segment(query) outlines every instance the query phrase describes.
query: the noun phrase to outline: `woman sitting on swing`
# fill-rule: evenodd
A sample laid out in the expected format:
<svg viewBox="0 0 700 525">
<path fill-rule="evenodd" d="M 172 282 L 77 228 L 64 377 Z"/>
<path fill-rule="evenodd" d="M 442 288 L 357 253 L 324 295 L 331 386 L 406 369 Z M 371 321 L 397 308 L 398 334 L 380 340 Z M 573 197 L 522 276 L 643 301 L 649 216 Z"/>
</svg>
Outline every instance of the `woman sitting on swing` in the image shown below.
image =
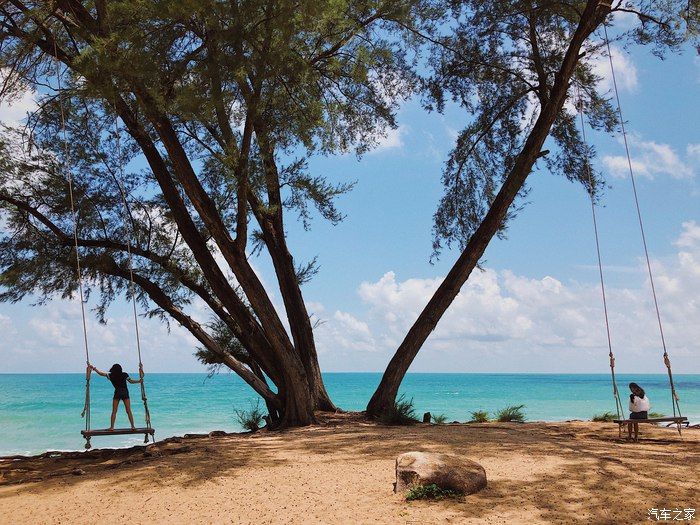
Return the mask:
<svg viewBox="0 0 700 525">
<path fill-rule="evenodd" d="M 629 384 L 630 391 L 631 391 L 629 404 L 630 416 L 630 420 L 639 420 L 648 419 L 648 412 L 650 408 L 650 403 L 643 389 L 637 384 L 633 382 Z M 638 435 L 639 431 L 637 422 L 630 422 L 628 425 L 628 435 L 630 439 L 638 440 Z M 633 435 L 633 429 L 634 431 L 634 438 Z"/>
<path fill-rule="evenodd" d="M 98 374 L 109 379 L 115 389 L 113 399 L 111 418 L 109 431 L 113 431 L 120 399 L 123 403 L 129 419 L 132 430 L 135 429 L 133 415 L 131 409 L 129 393 L 127 385 L 127 381 L 133 384 L 139 384 L 143 382 L 143 372 L 141 368 L 139 371 L 140 379 L 136 380 L 130 378 L 128 374 L 124 373 L 120 364 L 114 364 L 110 369 L 108 373 L 101 371 L 91 364 L 90 368 Z"/>
</svg>

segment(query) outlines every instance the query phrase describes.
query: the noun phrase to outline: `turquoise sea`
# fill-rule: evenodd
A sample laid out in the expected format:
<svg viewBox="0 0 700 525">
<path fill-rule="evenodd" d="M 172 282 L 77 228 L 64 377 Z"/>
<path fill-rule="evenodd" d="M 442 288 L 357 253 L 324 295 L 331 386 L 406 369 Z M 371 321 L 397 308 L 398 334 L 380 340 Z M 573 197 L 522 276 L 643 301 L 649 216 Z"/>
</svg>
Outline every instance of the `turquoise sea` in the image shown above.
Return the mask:
<svg viewBox="0 0 700 525">
<path fill-rule="evenodd" d="M 570 419 L 588 419 L 597 413 L 614 409 L 609 376 L 604 374 L 434 374 L 407 374 L 402 387 L 407 398 L 413 398 L 417 413 L 445 414 L 449 420 L 467 421 L 474 410 L 494 411 L 509 405 L 524 404 L 527 420 L 560 421 Z M 81 450 L 84 443 L 79 432 L 85 427 L 80 415 L 84 401 L 84 374 L 0 374 L 0 455 L 35 454 L 50 450 Z M 204 374 L 187 374 L 149 374 L 146 379 L 149 404 L 157 439 L 188 433 L 200 433 L 215 430 L 240 431 L 233 409 L 247 409 L 255 397 L 250 388 L 233 374 L 222 374 L 209 378 Z M 362 410 L 382 376 L 377 373 L 326 373 L 324 378 L 331 397 L 338 406 L 347 410 Z M 668 413 L 672 409 L 666 375 L 620 375 L 618 384 L 625 400 L 627 382 L 636 381 L 646 389 L 654 411 Z M 675 376 L 683 413 L 694 423 L 700 422 L 700 375 L 679 375 Z M 106 379 L 94 376 L 92 394 L 92 428 L 108 427 L 113 389 Z M 143 438 L 136 436 L 112 436 L 104 438 L 93 438 L 93 447 L 131 446 L 142 443 Z M 143 410 L 137 385 L 130 385 L 137 427 L 143 424 Z M 126 416 L 121 406 L 116 426 L 128 426 Z"/>
</svg>

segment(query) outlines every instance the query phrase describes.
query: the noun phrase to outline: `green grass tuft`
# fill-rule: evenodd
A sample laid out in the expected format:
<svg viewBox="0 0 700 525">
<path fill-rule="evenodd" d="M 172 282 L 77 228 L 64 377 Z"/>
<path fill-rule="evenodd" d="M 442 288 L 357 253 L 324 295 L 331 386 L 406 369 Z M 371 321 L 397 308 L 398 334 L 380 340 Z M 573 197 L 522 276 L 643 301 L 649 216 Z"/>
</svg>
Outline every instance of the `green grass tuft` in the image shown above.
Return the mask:
<svg viewBox="0 0 700 525">
<path fill-rule="evenodd" d="M 599 414 L 594 415 L 592 419 L 593 422 L 611 422 L 617 419 L 617 415 L 611 412 L 607 411 L 605 413 Z"/>
<path fill-rule="evenodd" d="M 525 422 L 525 416 L 523 411 L 524 405 L 519 405 L 517 406 L 509 406 L 497 411 L 495 415 L 495 419 L 499 422 Z"/>
<path fill-rule="evenodd" d="M 666 417 L 665 414 L 657 412 L 649 412 L 648 414 L 648 418 L 651 419 L 663 418 Z"/>
<path fill-rule="evenodd" d="M 406 501 L 421 500 L 432 500 L 455 499 L 461 498 L 464 495 L 459 492 L 447 489 L 443 489 L 434 484 L 427 485 L 416 485 L 409 490 L 406 495 Z"/>
<path fill-rule="evenodd" d="M 439 414 L 441 415 L 433 415 L 432 418 L 432 422 L 437 425 L 444 425 L 447 421 L 447 417 L 443 414 Z"/>
<path fill-rule="evenodd" d="M 394 406 L 392 407 L 380 417 L 380 422 L 387 425 L 410 425 L 418 422 L 413 404 L 413 399 L 407 400 L 406 401 L 404 393 L 394 402 Z"/>
<path fill-rule="evenodd" d="M 482 423 L 487 422 L 490 420 L 488 412 L 483 410 L 479 410 L 477 411 L 471 412 L 472 423 L 473 422 Z"/>
<path fill-rule="evenodd" d="M 249 410 L 234 410 L 238 423 L 246 430 L 254 432 L 261 428 L 264 417 L 264 413 L 260 406 L 260 400 L 258 399 L 255 404 L 251 402 Z"/>
</svg>

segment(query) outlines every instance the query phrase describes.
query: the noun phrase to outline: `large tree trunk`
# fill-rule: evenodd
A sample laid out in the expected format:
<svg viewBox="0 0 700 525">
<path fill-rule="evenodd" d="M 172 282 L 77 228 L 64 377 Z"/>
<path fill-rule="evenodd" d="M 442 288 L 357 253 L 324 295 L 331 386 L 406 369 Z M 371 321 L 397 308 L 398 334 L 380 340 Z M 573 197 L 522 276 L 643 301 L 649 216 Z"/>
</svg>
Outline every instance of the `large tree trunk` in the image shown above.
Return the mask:
<svg viewBox="0 0 700 525">
<path fill-rule="evenodd" d="M 322 377 L 312 327 L 294 265 L 294 261 L 286 243 L 283 214 L 283 207 L 279 183 L 280 178 L 274 156 L 274 150 L 262 123 L 256 122 L 255 129 L 264 164 L 269 205 L 274 211 L 262 210 L 259 202 L 251 198 L 251 208 L 263 233 L 263 238 L 272 260 L 290 327 L 295 348 L 304 366 L 316 409 L 330 411 L 337 410 L 326 390 Z"/>
<path fill-rule="evenodd" d="M 280 394 L 283 400 L 284 406 L 279 424 L 280 427 L 304 426 L 312 424 L 316 422 L 314 414 L 315 406 L 315 401 L 310 389 L 304 369 L 290 367 L 285 370 L 285 380 L 284 385 L 280 387 Z"/>
<path fill-rule="evenodd" d="M 608 13 L 609 7 L 599 6 L 599 0 L 589 0 L 555 79 L 547 101 L 544 105 L 533 129 L 515 163 L 482 222 L 473 235 L 462 253 L 407 334 L 391 360 L 380 382 L 367 407 L 368 416 L 378 417 L 394 404 L 401 383 L 408 369 L 421 347 L 455 298 L 482 256 L 494 235 L 499 231 L 509 209 L 533 168 L 552 126 L 566 99 L 570 80 L 578 63 L 581 46 Z"/>
<path fill-rule="evenodd" d="M 312 328 L 309 317 L 295 273 L 291 254 L 287 250 L 285 245 L 278 251 L 274 249 L 270 249 L 281 290 L 296 349 L 305 369 L 310 391 L 314 401 L 315 409 L 333 411 L 337 409 L 330 399 L 322 379 Z"/>
</svg>

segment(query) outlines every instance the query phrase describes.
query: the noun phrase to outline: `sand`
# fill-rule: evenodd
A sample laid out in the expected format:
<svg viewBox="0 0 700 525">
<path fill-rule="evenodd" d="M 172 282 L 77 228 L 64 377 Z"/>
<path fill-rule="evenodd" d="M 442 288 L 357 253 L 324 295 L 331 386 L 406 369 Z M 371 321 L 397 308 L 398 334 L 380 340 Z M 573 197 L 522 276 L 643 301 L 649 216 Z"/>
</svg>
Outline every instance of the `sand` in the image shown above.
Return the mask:
<svg viewBox="0 0 700 525">
<path fill-rule="evenodd" d="M 618 439 L 616 425 L 590 422 L 505 424 L 419 425 L 408 427 L 386 427 L 364 422 L 355 415 L 332 418 L 324 425 L 281 432 L 170 439 L 150 446 L 116 451 L 97 451 L 22 459 L 0 459 L 0 523 L 189 523 L 323 524 L 346 523 L 393 523 L 398 524 L 469 523 L 648 523 L 648 508 L 682 509 L 700 507 L 699 479 L 700 465 L 700 431 L 687 429 L 680 438 L 676 432 L 644 425 L 641 443 L 629 443 Z M 483 464 L 488 476 L 488 488 L 461 501 L 406 502 L 402 495 L 393 494 L 394 464 L 397 454 L 411 450 L 438 451 L 459 454 Z"/>
</svg>

